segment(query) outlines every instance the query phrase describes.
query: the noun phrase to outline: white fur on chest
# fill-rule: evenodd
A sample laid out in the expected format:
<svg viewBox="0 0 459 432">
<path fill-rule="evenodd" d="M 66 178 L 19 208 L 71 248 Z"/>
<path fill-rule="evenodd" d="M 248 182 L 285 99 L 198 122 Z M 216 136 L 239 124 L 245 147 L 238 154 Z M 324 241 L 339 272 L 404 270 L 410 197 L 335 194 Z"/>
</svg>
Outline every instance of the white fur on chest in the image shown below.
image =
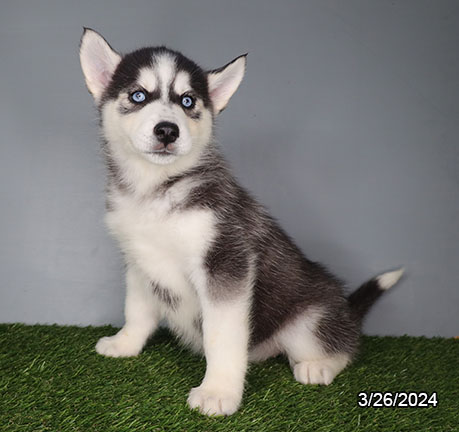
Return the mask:
<svg viewBox="0 0 459 432">
<path fill-rule="evenodd" d="M 114 210 L 107 213 L 106 222 L 110 230 L 118 240 L 128 261 L 138 266 L 153 282 L 166 289 L 180 299 L 177 309 L 162 307 L 161 314 L 168 322 L 170 327 L 192 346 L 199 348 L 196 319 L 201 313 L 196 291 L 190 282 L 195 274 L 201 271 L 204 259 L 211 243 L 215 237 L 215 220 L 213 212 L 207 209 L 181 209 L 180 205 L 186 197 L 192 185 L 186 183 L 173 186 L 168 192 L 150 200 L 140 200 L 133 196 L 119 193 L 111 196 Z"/>
<path fill-rule="evenodd" d="M 195 266 L 201 264 L 203 258 L 215 236 L 215 222 L 213 212 L 207 209 L 182 209 L 181 205 L 186 198 L 193 185 L 182 181 L 163 194 L 151 199 L 139 199 L 134 196 L 120 193 L 111 196 L 114 210 L 107 213 L 106 220 L 108 227 L 118 240 L 128 259 L 131 259 L 156 282 L 168 285 L 175 285 L 174 280 L 178 275 L 187 276 L 193 271 Z"/>
</svg>

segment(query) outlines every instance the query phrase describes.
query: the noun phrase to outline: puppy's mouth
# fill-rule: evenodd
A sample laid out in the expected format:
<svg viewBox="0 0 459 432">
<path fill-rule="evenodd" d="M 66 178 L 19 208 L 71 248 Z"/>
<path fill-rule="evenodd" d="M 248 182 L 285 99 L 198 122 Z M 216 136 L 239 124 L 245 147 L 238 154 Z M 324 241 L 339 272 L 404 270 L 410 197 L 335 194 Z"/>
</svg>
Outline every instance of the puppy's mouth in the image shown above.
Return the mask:
<svg viewBox="0 0 459 432">
<path fill-rule="evenodd" d="M 173 150 L 171 150 L 164 148 L 160 150 L 155 150 L 144 152 L 147 154 L 164 155 L 173 155 L 177 153 Z"/>
<path fill-rule="evenodd" d="M 176 147 L 170 144 L 165 146 L 161 143 L 160 143 L 156 145 L 155 145 L 152 150 L 144 152 L 147 154 L 162 155 L 175 155 L 176 153 Z"/>
</svg>

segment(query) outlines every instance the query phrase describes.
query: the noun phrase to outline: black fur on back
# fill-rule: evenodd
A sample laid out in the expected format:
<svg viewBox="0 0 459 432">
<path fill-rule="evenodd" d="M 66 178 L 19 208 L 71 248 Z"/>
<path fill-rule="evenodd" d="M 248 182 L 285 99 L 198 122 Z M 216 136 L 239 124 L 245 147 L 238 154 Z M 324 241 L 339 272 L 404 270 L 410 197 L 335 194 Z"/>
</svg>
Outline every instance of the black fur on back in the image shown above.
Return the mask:
<svg viewBox="0 0 459 432">
<path fill-rule="evenodd" d="M 240 280 L 247 274 L 250 256 L 256 256 L 256 274 L 251 315 L 252 329 L 250 342 L 252 346 L 264 342 L 287 323 L 309 308 L 320 307 L 324 313 L 316 328 L 316 333 L 327 352 L 355 352 L 359 340 L 360 321 L 355 319 L 343 291 L 343 284 L 321 265 L 307 259 L 293 241 L 267 212 L 246 190 L 237 183 L 215 145 L 210 145 L 198 166 L 165 182 L 159 189 L 163 192 L 180 180 L 194 176 L 202 183 L 190 192 L 185 208 L 200 207 L 208 208 L 215 212 L 218 220 L 218 237 L 209 251 L 206 260 L 209 276 L 228 282 L 229 277 L 235 281 Z M 237 295 L 238 284 L 223 284 L 215 283 L 212 294 L 215 300 L 226 299 Z"/>
</svg>

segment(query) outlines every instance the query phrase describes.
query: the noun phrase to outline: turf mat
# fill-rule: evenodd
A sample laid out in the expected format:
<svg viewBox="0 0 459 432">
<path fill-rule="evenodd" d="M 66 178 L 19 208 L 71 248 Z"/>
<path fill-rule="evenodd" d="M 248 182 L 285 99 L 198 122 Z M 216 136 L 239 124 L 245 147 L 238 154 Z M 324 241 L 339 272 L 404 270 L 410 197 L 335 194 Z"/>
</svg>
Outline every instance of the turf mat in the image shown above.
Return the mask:
<svg viewBox="0 0 459 432">
<path fill-rule="evenodd" d="M 241 409 L 233 416 L 208 418 L 188 409 L 186 401 L 189 390 L 200 383 L 205 370 L 205 360 L 182 348 L 168 332 L 162 329 L 154 336 L 140 357 L 125 359 L 106 358 L 96 354 L 94 347 L 99 338 L 117 332 L 113 327 L 28 326 L 20 324 L 1 324 L 0 329 L 0 431 L 10 432 L 123 431 L 309 431 L 317 432 L 328 431 L 438 431 L 459 431 L 459 340 L 438 338 L 390 337 L 363 337 L 360 353 L 353 364 L 342 372 L 330 386 L 305 386 L 295 382 L 286 359 L 279 357 L 250 367 Z M 363 408 L 358 406 L 358 394 L 363 391 L 437 392 L 438 405 L 425 408 Z"/>
</svg>

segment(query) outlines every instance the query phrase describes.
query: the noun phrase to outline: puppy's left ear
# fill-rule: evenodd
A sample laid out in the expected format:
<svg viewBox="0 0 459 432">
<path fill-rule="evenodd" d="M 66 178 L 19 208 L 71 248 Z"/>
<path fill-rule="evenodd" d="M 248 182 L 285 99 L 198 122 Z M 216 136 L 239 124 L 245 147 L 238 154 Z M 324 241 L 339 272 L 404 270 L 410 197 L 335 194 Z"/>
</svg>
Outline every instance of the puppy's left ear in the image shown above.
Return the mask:
<svg viewBox="0 0 459 432">
<path fill-rule="evenodd" d="M 214 112 L 216 114 L 220 113 L 226 106 L 229 100 L 239 86 L 245 73 L 247 53 L 238 57 L 231 62 L 221 68 L 208 72 L 207 76 L 209 93 L 213 106 Z"/>
<path fill-rule="evenodd" d="M 81 39 L 80 48 L 80 59 L 82 68 L 88 89 L 95 99 L 96 103 L 100 102 L 101 97 L 111 80 L 114 72 L 122 57 L 117 52 L 112 49 L 108 43 L 100 34 L 93 30 L 88 28 L 84 28 L 84 32 Z"/>
</svg>

